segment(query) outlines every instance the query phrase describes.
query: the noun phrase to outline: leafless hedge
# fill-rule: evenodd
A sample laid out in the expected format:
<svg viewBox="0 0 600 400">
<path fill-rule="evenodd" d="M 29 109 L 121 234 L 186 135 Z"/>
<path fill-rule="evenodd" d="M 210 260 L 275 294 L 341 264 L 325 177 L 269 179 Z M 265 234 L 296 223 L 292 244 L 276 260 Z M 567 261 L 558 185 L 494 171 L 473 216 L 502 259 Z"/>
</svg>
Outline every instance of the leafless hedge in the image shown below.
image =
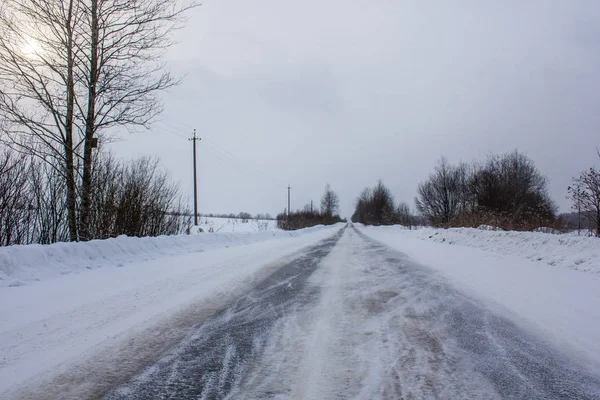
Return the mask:
<svg viewBox="0 0 600 400">
<path fill-rule="evenodd" d="M 90 229 L 91 239 L 101 239 L 125 234 L 131 236 L 153 236 L 184 233 L 190 225 L 189 211 L 184 204 L 178 188 L 160 166 L 158 160 L 147 157 L 128 162 L 120 161 L 109 154 L 100 153 L 94 165 L 93 195 Z M 35 243 L 48 244 L 69 240 L 67 194 L 59 165 L 54 164 L 54 160 L 44 161 L 31 155 L 26 155 L 6 149 L 0 153 L 0 246 Z"/>
</svg>

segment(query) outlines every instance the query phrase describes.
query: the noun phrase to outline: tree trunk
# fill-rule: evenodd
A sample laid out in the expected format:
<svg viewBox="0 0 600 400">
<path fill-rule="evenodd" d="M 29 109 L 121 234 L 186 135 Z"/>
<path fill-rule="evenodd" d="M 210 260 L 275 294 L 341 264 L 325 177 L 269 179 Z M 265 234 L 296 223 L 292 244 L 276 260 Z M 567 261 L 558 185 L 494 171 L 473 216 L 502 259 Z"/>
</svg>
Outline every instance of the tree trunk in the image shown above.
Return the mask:
<svg viewBox="0 0 600 400">
<path fill-rule="evenodd" d="M 596 236 L 599 237 L 600 237 L 600 206 L 599 204 L 597 208 L 596 223 Z"/>
<path fill-rule="evenodd" d="M 74 67 L 73 46 L 74 46 L 73 39 L 72 21 L 73 15 L 73 0 L 70 0 L 69 4 L 67 24 L 66 25 L 68 38 L 67 49 L 67 105 L 65 125 L 65 142 L 64 146 L 65 156 L 65 174 L 67 193 L 67 202 L 69 233 L 70 241 L 78 241 L 77 228 L 76 201 L 76 189 L 74 169 L 73 132 L 74 116 L 74 96 L 75 96 L 73 71 Z"/>
<path fill-rule="evenodd" d="M 97 95 L 96 90 L 98 78 L 98 40 L 99 36 L 98 27 L 98 0 L 91 0 L 91 31 L 90 54 L 90 63 L 88 89 L 88 103 L 86 120 L 84 146 L 83 167 L 83 175 L 81 203 L 79 233 L 81 240 L 85 241 L 90 240 L 89 229 L 89 222 L 91 203 L 92 177 L 92 141 L 94 137 L 95 129 L 96 99 Z"/>
</svg>

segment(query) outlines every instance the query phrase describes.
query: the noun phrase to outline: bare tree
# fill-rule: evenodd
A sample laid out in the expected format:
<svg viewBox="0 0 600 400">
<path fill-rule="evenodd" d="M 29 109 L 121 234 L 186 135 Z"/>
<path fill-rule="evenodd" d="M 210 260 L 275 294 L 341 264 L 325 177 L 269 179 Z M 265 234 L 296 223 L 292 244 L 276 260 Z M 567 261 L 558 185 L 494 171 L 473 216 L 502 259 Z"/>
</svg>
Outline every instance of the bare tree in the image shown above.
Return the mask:
<svg viewBox="0 0 600 400">
<path fill-rule="evenodd" d="M 456 166 L 449 164 L 443 157 L 427 180 L 418 186 L 418 196 L 415 201 L 418 211 L 433 224 L 446 227 L 453 226 L 476 226 L 482 224 L 488 224 L 508 229 L 530 229 L 552 223 L 555 217 L 556 207 L 547 194 L 547 180 L 537 169 L 533 161 L 517 151 L 501 155 L 491 155 L 485 164 L 470 166 L 462 162 Z"/>
<path fill-rule="evenodd" d="M 395 208 L 393 195 L 380 179 L 377 184 L 373 189 L 365 188 L 357 200 L 355 211 L 352 217 L 352 222 L 359 222 L 364 224 L 381 225 L 390 225 L 397 222 L 397 214 Z"/>
<path fill-rule="evenodd" d="M 64 179 L 67 190 L 67 204 L 71 240 L 77 240 L 76 221 L 76 187 L 74 165 L 74 103 L 75 99 L 74 72 L 76 28 L 81 16 L 78 0 L 14 0 L 4 4 L 0 10 L 0 114 L 9 126 L 2 137 L 3 141 L 19 151 L 36 155 L 42 159 L 54 158 L 60 162 L 51 164 Z"/>
<path fill-rule="evenodd" d="M 410 209 L 409 205 L 406 203 L 400 203 L 397 208 L 396 211 L 398 222 L 399 223 L 404 226 L 409 227 L 407 228 L 412 229 L 413 220 Z"/>
<path fill-rule="evenodd" d="M 158 93 L 178 83 L 165 68 L 162 56 L 173 43 L 171 36 L 172 31 L 182 25 L 184 12 L 198 5 L 194 0 L 90 0 L 84 4 L 86 40 L 77 45 L 83 58 L 78 71 L 80 81 L 85 83 L 87 90 L 87 101 L 77 103 L 80 114 L 85 124 L 83 159 L 83 180 L 81 192 L 81 208 L 79 222 L 80 239 L 89 240 L 89 215 L 91 204 L 92 176 L 92 152 L 97 134 L 112 126 L 147 127 L 162 109 Z"/>
<path fill-rule="evenodd" d="M 51 163 L 57 161 L 51 160 L 45 162 L 30 156 L 31 160 L 31 164 L 29 172 L 29 183 L 33 208 L 36 221 L 32 237 L 30 243 L 49 244 L 69 240 L 69 231 L 67 209 L 66 200 L 67 202 L 66 189 L 64 183 L 64 179 L 59 175 L 55 173 L 54 168 Z"/>
<path fill-rule="evenodd" d="M 26 233 L 29 229 L 29 223 L 24 223 L 25 221 L 29 222 L 28 213 L 31 207 L 30 203 L 31 197 L 28 191 L 28 184 L 27 180 L 29 163 L 27 159 L 24 155 L 20 155 L 16 156 L 5 150 L 0 156 L 0 246 L 7 246 L 13 244 L 21 244 L 25 242 Z"/>
<path fill-rule="evenodd" d="M 334 192 L 329 184 L 327 184 L 323 195 L 321 201 L 321 211 L 325 216 L 330 217 L 338 213 L 339 207 L 339 196 Z M 308 205 L 308 211 L 312 208 Z"/>
<path fill-rule="evenodd" d="M 495 226 L 511 229 L 530 229 L 534 227 L 546 226 L 554 220 L 556 207 L 547 194 L 547 179 L 539 172 L 531 159 L 516 150 L 499 156 L 490 156 L 485 164 L 475 174 L 473 188 L 480 214 L 494 221 Z"/>
<path fill-rule="evenodd" d="M 573 185 L 568 188 L 570 196 L 574 203 L 574 207 L 578 207 L 583 215 L 595 229 L 596 236 L 600 237 L 600 170 L 592 167 L 585 171 L 583 171 L 578 178 L 573 178 Z"/>
<path fill-rule="evenodd" d="M 454 219 L 458 216 L 461 199 L 461 191 L 457 177 L 456 168 L 452 167 L 444 157 L 438 163 L 434 171 L 426 182 L 419 184 L 418 189 L 418 196 L 415 201 L 416 206 L 419 212 L 425 216 L 434 224 L 448 227 Z"/>
<path fill-rule="evenodd" d="M 162 109 L 158 93 L 178 83 L 165 68 L 162 56 L 172 43 L 171 32 L 182 25 L 184 12 L 198 4 L 192 0 L 13 0 L 0 4 L 0 115 L 8 126 L 2 140 L 21 152 L 35 154 L 41 159 L 54 158 L 60 161 L 56 166 L 56 172 L 65 179 L 71 240 L 88 240 L 93 168 L 92 163 L 92 152 L 99 134 L 112 126 L 146 127 Z M 77 175 L 81 171 L 79 216 L 77 214 Z"/>
</svg>

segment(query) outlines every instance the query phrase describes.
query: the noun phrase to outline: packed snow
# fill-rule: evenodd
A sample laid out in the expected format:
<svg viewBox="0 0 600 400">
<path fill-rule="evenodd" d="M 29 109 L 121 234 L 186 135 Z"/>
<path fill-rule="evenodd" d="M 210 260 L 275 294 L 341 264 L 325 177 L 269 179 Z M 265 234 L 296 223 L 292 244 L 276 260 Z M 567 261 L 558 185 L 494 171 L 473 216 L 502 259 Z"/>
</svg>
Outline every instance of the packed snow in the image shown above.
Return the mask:
<svg viewBox="0 0 600 400">
<path fill-rule="evenodd" d="M 94 369 L 119 365 L 121 371 L 134 371 L 141 366 L 132 364 L 133 358 L 144 363 L 144 354 L 158 352 L 179 339 L 186 326 L 200 322 L 247 290 L 253 283 L 272 271 L 281 260 L 331 235 L 343 225 L 327 227 L 320 226 L 293 232 L 271 232 L 216 234 L 150 238 L 120 238 L 86 243 L 62 244 L 46 246 L 18 246 L 1 249 L 1 262 L 4 278 L 22 280 L 26 285 L 0 287 L 0 398 L 11 398 L 9 391 L 25 383 L 40 382 L 76 365 L 78 371 L 86 371 L 86 360 L 95 359 Z"/>
<path fill-rule="evenodd" d="M 406 254 L 412 259 L 443 274 L 459 289 L 485 301 L 490 307 L 528 327 L 557 346 L 576 354 L 600 374 L 600 275 L 583 271 L 600 271 L 600 241 L 596 238 L 561 236 L 541 233 L 501 232 L 472 229 L 455 229 L 445 230 L 428 228 L 411 231 L 399 226 L 385 227 L 367 227 L 357 224 L 358 229 L 366 235 Z M 585 260 L 586 267 L 575 270 L 576 265 L 568 260 Z M 557 267 L 551 267 L 540 260 L 549 260 L 552 256 Z"/>
</svg>

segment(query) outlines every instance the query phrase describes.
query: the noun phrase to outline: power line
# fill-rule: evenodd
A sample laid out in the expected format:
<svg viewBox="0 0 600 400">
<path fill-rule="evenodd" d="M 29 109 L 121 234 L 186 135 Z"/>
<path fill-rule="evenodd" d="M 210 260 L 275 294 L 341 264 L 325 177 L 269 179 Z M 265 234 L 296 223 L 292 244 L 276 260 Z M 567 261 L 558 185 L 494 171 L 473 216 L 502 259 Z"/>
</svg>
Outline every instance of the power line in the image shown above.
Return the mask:
<svg viewBox="0 0 600 400">
<path fill-rule="evenodd" d="M 187 138 L 184 134 L 180 133 L 176 130 L 159 121 L 157 124 L 163 125 L 156 130 L 164 132 L 177 136 L 181 138 L 187 139 Z"/>
<path fill-rule="evenodd" d="M 209 137 L 211 136 L 203 133 L 203 139 L 223 154 L 223 156 L 232 160 L 232 162 L 237 162 L 245 168 L 250 168 L 254 169 L 258 173 L 262 174 L 275 182 L 284 185 L 283 181 L 275 178 L 261 169 L 255 166 L 249 165 L 249 163 L 227 150 L 220 145 L 214 140 Z M 191 126 L 183 122 L 177 120 L 172 122 L 188 129 L 194 129 Z"/>
<path fill-rule="evenodd" d="M 283 182 L 275 178 L 261 169 L 251 165 L 221 147 L 213 141 L 205 137 L 206 142 L 222 154 L 222 156 L 229 160 L 233 164 L 239 165 L 245 169 L 250 169 L 256 174 L 268 178 L 274 182 L 283 186 Z"/>
<path fill-rule="evenodd" d="M 220 153 L 223 158 L 219 158 L 221 161 L 226 162 L 239 168 L 240 167 L 245 173 L 249 168 L 256 174 L 267 178 L 280 185 L 284 185 L 283 181 L 273 177 L 264 170 L 251 164 L 237 156 L 220 145 L 214 140 L 207 135 L 203 133 L 203 140 Z M 175 130 L 176 128 L 167 127 L 164 130 L 175 135 L 180 136 Z M 178 121 L 172 121 L 175 123 L 183 126 L 190 127 L 186 124 Z M 166 123 L 158 122 L 162 125 L 166 127 Z"/>
</svg>

